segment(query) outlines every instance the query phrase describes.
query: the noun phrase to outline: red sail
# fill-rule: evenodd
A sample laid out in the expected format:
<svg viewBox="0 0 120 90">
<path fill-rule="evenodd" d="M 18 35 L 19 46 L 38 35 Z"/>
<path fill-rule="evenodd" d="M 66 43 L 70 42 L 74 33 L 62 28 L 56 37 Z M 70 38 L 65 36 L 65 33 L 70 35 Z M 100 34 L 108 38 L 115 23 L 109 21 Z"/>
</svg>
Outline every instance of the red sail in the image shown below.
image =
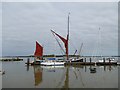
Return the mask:
<svg viewBox="0 0 120 90">
<path fill-rule="evenodd" d="M 67 39 L 66 39 L 62 37 L 58 34 L 56 33 L 52 30 L 51 31 L 59 37 L 63 42 L 66 49 L 67 60 L 68 58 L 68 36 L 67 34 Z"/>
<path fill-rule="evenodd" d="M 39 57 L 41 57 L 43 54 L 43 48 L 36 40 L 36 49 L 34 55 L 34 56 Z"/>
</svg>

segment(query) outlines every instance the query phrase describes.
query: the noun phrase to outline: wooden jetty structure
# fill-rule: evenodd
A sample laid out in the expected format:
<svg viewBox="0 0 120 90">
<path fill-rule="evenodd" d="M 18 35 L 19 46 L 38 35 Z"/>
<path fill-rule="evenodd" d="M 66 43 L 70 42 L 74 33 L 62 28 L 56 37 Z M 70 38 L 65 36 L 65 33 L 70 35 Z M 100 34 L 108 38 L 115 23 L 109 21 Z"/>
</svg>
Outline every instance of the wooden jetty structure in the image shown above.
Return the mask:
<svg viewBox="0 0 120 90">
<path fill-rule="evenodd" d="M 64 66 L 78 66 L 82 65 L 80 66 L 85 65 L 87 66 L 88 65 L 96 66 L 94 65 L 98 66 L 111 65 L 120 65 L 120 63 L 116 61 L 114 62 L 113 63 L 110 59 L 109 61 L 104 59 L 103 62 L 99 62 L 99 61 L 96 62 L 92 61 L 92 58 L 89 58 L 87 61 L 86 58 L 85 59 L 84 57 L 83 62 L 75 62 L 65 61 Z M 42 65 L 39 63 L 30 62 L 29 57 L 26 64 L 29 65 Z M 43 60 L 42 60 L 43 62 L 45 61 Z M 58 61 L 59 61 L 59 60 L 58 59 Z"/>
<path fill-rule="evenodd" d="M 66 66 L 67 65 L 95 65 L 95 62 L 66 62 L 64 65 Z"/>
<path fill-rule="evenodd" d="M 105 60 L 105 58 L 103 58 L 102 62 L 98 62 L 100 61 L 96 62 L 96 65 L 118 65 L 118 62 L 113 60 L 111 61 L 109 57 L 109 60 Z"/>
<path fill-rule="evenodd" d="M 96 62 L 96 65 L 100 66 L 101 65 L 118 65 L 117 62 Z"/>
<path fill-rule="evenodd" d="M 1 58 L 0 61 L 23 61 L 23 59 L 16 57 L 18 58 Z"/>
<path fill-rule="evenodd" d="M 99 66 L 106 65 L 120 65 L 120 63 L 116 61 L 112 61 L 109 59 L 110 60 L 105 60 L 105 58 L 103 58 L 103 62 L 98 62 L 100 61 L 94 62 L 93 63 L 92 58 L 89 58 L 89 61 L 86 61 L 86 58 L 84 58 L 83 62 L 65 62 L 65 66 L 68 65 L 95 65 Z"/>
</svg>

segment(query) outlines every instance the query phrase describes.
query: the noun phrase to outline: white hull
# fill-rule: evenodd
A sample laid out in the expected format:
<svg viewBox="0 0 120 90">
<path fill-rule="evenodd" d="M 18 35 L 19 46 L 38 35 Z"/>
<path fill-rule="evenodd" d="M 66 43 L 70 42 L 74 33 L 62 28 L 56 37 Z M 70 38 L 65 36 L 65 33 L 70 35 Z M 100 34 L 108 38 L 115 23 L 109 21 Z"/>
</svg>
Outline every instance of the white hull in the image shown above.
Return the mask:
<svg viewBox="0 0 120 90">
<path fill-rule="evenodd" d="M 105 62 L 118 62 L 114 60 L 112 60 L 108 61 L 110 60 L 105 60 Z M 97 62 L 104 62 L 104 60 L 100 60 Z"/>
<path fill-rule="evenodd" d="M 60 69 L 65 67 L 62 65 L 60 66 L 41 66 L 42 68 L 49 69 L 53 69 L 51 68 L 55 69 L 54 68 Z"/>
<path fill-rule="evenodd" d="M 48 66 L 60 66 L 64 65 L 65 62 L 41 62 L 41 65 Z"/>
</svg>

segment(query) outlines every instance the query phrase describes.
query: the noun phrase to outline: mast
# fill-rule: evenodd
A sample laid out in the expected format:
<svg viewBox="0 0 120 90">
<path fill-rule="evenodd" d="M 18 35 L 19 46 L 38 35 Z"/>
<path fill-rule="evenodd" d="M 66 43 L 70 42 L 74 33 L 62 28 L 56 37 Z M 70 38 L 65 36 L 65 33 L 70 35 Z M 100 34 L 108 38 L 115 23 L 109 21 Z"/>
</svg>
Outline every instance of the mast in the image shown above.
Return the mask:
<svg viewBox="0 0 120 90">
<path fill-rule="evenodd" d="M 70 13 L 68 13 L 68 31 L 67 36 L 67 40 L 66 45 L 67 43 L 66 49 L 66 51 L 67 61 L 69 58 L 68 46 L 69 34 L 69 17 Z"/>
<path fill-rule="evenodd" d="M 99 26 L 99 38 L 98 42 L 99 40 L 99 45 L 100 53 L 99 53 L 102 60 L 102 56 L 101 52 L 102 54 L 101 49 L 101 28 Z"/>
<path fill-rule="evenodd" d="M 70 13 L 68 13 L 68 41 L 69 39 L 69 17 Z"/>
<path fill-rule="evenodd" d="M 53 33 L 61 39 L 64 44 L 65 48 L 66 53 L 65 51 L 65 53 L 68 61 L 69 57 L 68 52 L 68 46 L 69 34 L 69 18 L 70 12 L 68 15 L 68 27 L 67 36 L 68 37 L 64 38 L 52 30 L 50 31 Z"/>
</svg>

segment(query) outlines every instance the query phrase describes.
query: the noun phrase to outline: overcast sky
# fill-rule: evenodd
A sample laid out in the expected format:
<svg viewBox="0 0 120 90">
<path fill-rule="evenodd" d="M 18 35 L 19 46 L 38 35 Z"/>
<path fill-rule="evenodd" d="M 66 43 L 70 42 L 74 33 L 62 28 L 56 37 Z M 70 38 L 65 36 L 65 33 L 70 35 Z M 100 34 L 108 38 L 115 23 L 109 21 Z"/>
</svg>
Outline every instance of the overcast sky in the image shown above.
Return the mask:
<svg viewBox="0 0 120 90">
<path fill-rule="evenodd" d="M 71 2 L 64 3 L 66 2 L 60 3 L 61 2 L 55 3 L 39 2 L 35 3 L 33 2 L 13 3 L 15 2 L 8 3 L 2 3 L 2 52 L 3 56 L 24 55 L 30 55 L 34 53 L 35 47 L 35 41 L 37 40 L 40 44 L 44 46 L 44 54 L 61 54 L 61 50 L 51 32 L 50 33 L 50 29 L 52 29 L 59 34 L 64 37 L 66 37 L 67 31 L 67 18 L 69 11 L 70 13 L 70 32 L 69 49 L 69 53 L 72 54 L 74 53 L 75 49 L 79 49 L 81 45 L 81 43 L 83 43 L 82 52 L 81 50 L 81 55 L 118 55 L 118 3 L 116 2 L 95 2 L 79 2 L 75 3 Z M 100 30 L 99 32 L 99 28 L 100 26 Z"/>
</svg>

